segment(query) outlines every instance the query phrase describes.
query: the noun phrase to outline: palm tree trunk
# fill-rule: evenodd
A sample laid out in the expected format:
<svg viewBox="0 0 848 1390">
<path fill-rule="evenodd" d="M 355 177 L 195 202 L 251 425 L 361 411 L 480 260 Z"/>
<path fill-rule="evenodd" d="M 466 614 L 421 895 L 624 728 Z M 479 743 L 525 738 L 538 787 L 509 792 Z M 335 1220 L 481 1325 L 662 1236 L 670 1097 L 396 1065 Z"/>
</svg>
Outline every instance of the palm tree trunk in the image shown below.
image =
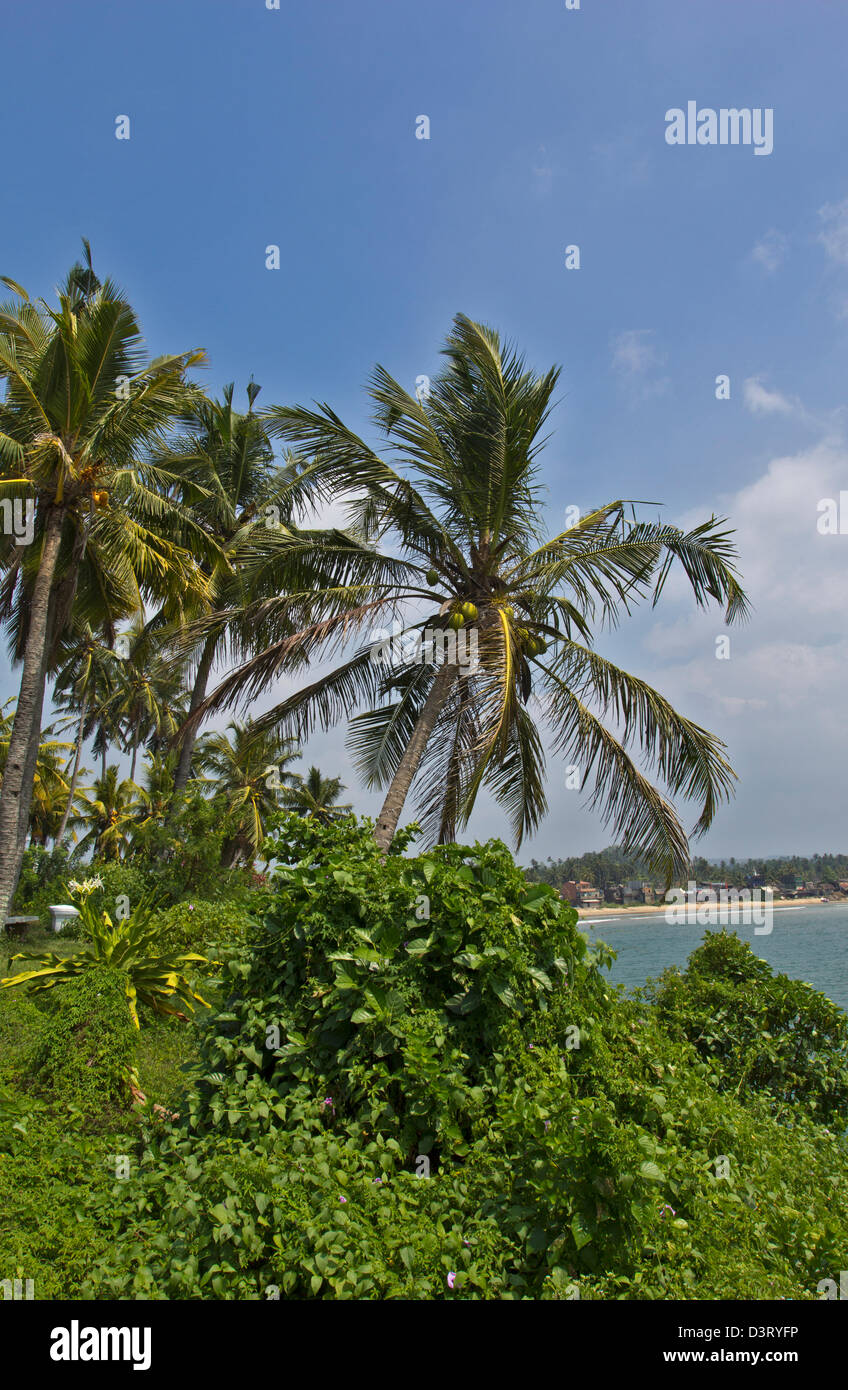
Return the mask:
<svg viewBox="0 0 848 1390">
<path fill-rule="evenodd" d="M 104 742 L 101 751 L 101 780 L 105 782 L 106 776 L 106 768 L 107 746 L 105 742 L 105 734 L 104 736 Z"/>
<path fill-rule="evenodd" d="M 210 634 L 205 643 L 198 667 L 189 707 L 189 715 L 195 712 L 205 697 L 207 684 L 212 667 L 218 638 L 218 634 Z M 174 810 L 178 798 L 183 794 L 190 774 L 192 755 L 197 736 L 197 729 L 195 725 L 183 737 L 180 748 L 180 755 L 175 776 L 172 805 Z"/>
<path fill-rule="evenodd" d="M 32 797 L 34 769 L 37 758 L 46 671 L 46 660 L 50 626 L 49 603 L 60 545 L 64 514 L 64 508 L 51 506 L 48 513 L 39 567 L 32 595 L 29 630 L 27 636 L 19 694 L 0 796 L 0 926 L 5 921 L 17 884 L 20 871 Z M 26 775 L 31 764 L 33 775 Z"/>
<path fill-rule="evenodd" d="M 84 693 L 80 712 L 76 739 L 75 758 L 71 782 L 69 787 L 68 800 L 55 841 L 56 846 L 60 845 L 65 833 L 76 790 L 81 762 L 84 724 L 89 697 L 89 691 L 87 688 Z"/>
<path fill-rule="evenodd" d="M 375 841 L 385 854 L 394 836 L 405 801 L 428 741 L 458 673 L 458 667 L 454 665 L 444 665 L 437 674 L 420 714 L 414 730 L 389 788 L 375 826 Z"/>
<path fill-rule="evenodd" d="M 135 778 L 136 766 L 138 747 L 138 740 L 137 735 L 134 735 L 132 747 L 132 754 L 130 776 L 130 780 L 134 782 Z"/>
<path fill-rule="evenodd" d="M 21 804 L 18 830 L 18 847 L 21 858 L 25 852 L 29 830 L 29 817 L 32 793 L 36 776 L 38 757 L 41 741 L 41 727 L 45 681 L 42 685 L 40 698 L 37 703 L 37 709 L 34 713 L 32 731 L 25 762 L 22 786 L 30 789 L 26 808 Z"/>
</svg>

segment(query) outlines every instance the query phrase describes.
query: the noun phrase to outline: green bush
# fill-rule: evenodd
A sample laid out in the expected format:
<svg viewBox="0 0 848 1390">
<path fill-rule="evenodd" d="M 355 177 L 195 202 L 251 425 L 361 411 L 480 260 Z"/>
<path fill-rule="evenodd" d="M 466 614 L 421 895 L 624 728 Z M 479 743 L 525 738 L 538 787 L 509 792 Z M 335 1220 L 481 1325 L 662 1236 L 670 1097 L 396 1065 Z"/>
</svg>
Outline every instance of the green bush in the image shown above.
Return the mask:
<svg viewBox="0 0 848 1390">
<path fill-rule="evenodd" d="M 29 1067 L 37 1089 L 54 1099 L 71 1103 L 87 1113 L 98 1113 L 127 1107 L 131 1098 L 130 1088 L 135 1057 L 136 1031 L 128 1009 L 124 976 L 122 972 L 98 965 L 71 979 L 59 990 L 50 993 L 51 1006 L 43 1015 L 40 1039 L 31 1057 Z"/>
<path fill-rule="evenodd" d="M 74 875 L 68 850 L 63 846 L 48 850 L 39 846 L 25 851 L 20 876 L 13 901 L 12 914 L 17 915 L 37 916 L 43 925 L 49 925 L 49 904 L 65 901 L 67 879 Z"/>
<path fill-rule="evenodd" d="M 206 899 L 225 900 L 244 893 L 256 877 L 250 869 L 225 870 L 221 868 L 221 855 L 225 832 L 226 809 L 221 800 L 191 793 L 179 804 L 172 819 L 151 821 L 146 827 L 141 827 L 133 834 L 132 865 L 143 870 L 148 887 L 156 890 L 164 903 L 171 904 L 199 896 Z"/>
<path fill-rule="evenodd" d="M 53 1300 L 79 1297 L 83 1282 L 100 1261 L 108 1261 L 110 1236 L 106 1224 L 98 1217 L 98 1205 L 106 1209 L 116 1186 L 116 1154 L 129 1154 L 136 1140 L 133 1135 L 93 1133 L 79 1124 L 79 1116 L 66 1111 L 48 1117 L 39 1112 L 36 1122 L 26 1115 L 16 1130 L 7 1152 L 0 1142 L 0 1279 L 19 1277 L 33 1280 L 35 1300 Z M 0 1095 L 0 1127 L 2 1123 L 2 1099 Z M 32 1101 L 26 1101 L 26 1109 L 33 1110 Z"/>
<path fill-rule="evenodd" d="M 231 948 L 244 943 L 257 928 L 256 919 L 249 910 L 238 902 L 210 901 L 196 898 L 173 905 L 155 914 L 153 921 L 163 950 L 171 952 L 197 951 L 205 953 Z"/>
<path fill-rule="evenodd" d="M 848 1015 L 810 985 L 776 973 L 732 932 L 706 932 L 704 942 L 691 954 L 685 972 L 670 969 L 645 992 L 655 1003 L 661 1020 L 671 1035 L 689 1040 L 709 1067 L 719 1089 L 741 1095 L 759 1093 L 767 1097 L 777 1115 L 792 1120 L 801 1108 L 811 1118 L 843 1128 L 848 1120 Z"/>
<path fill-rule="evenodd" d="M 253 942 L 233 951 L 224 965 L 231 995 L 200 1030 L 200 1070 L 179 1121 L 148 1145 L 138 1171 L 100 1215 L 114 1236 L 114 1258 L 88 1281 L 89 1296 L 164 1298 L 316 1298 L 657 1298 L 815 1298 L 816 1283 L 840 1268 L 848 1242 L 848 1164 L 844 1141 L 797 1108 L 793 1123 L 777 1121 L 768 1093 L 719 1094 L 711 1064 L 647 1002 L 626 999 L 604 980 L 605 947 L 591 951 L 570 910 L 548 886 L 528 884 L 503 845 L 445 846 L 414 858 L 404 858 L 405 837 L 382 859 L 365 824 L 318 828 L 284 816 L 278 825 L 273 903 Z"/>
</svg>

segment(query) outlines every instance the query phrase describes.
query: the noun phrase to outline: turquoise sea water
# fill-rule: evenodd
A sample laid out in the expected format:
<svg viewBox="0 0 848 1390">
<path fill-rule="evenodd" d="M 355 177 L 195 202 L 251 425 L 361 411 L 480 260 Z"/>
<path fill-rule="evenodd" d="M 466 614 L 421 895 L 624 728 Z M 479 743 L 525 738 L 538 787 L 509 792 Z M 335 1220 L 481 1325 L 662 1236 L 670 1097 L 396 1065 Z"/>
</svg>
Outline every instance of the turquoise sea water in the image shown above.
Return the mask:
<svg viewBox="0 0 848 1390">
<path fill-rule="evenodd" d="M 754 935 L 754 926 L 727 925 L 776 971 L 809 982 L 848 1012 L 848 903 L 811 903 L 773 907 L 773 929 L 770 935 Z M 602 921 L 587 919 L 579 924 L 592 941 L 603 940 L 619 953 L 610 971 L 611 980 L 631 988 L 644 984 L 647 977 L 656 976 L 668 965 L 684 966 L 689 955 L 701 941 L 706 930 L 718 930 L 718 925 L 711 927 L 667 924 L 662 913 L 639 916 L 636 911 L 625 922 L 612 918 Z"/>
</svg>

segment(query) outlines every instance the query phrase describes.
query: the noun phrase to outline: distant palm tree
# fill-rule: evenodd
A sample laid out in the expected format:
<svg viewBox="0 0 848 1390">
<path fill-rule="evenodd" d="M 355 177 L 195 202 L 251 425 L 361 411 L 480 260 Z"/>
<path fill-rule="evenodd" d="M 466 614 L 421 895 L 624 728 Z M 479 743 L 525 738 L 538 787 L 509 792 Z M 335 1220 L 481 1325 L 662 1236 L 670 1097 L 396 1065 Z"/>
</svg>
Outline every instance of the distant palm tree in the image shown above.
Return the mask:
<svg viewBox="0 0 848 1390">
<path fill-rule="evenodd" d="M 75 615 L 82 621 L 102 605 L 98 590 L 121 596 L 121 605 L 138 607 L 142 594 L 155 598 L 167 589 L 202 590 L 202 579 L 192 556 L 208 553 L 211 541 L 164 499 L 173 480 L 152 465 L 146 453 L 187 398 L 186 369 L 204 359 L 199 351 L 145 361 L 138 321 L 128 300 L 112 282 L 96 279 L 86 242 L 86 263 L 73 268 L 59 293 L 57 308 L 31 298 L 16 282 L 2 277 L 16 298 L 0 307 L 0 378 L 6 389 L 0 405 L 0 496 L 33 504 L 33 543 L 18 547 L 13 536 L 0 536 L 0 564 L 7 571 L 0 596 L 0 611 L 11 628 L 16 656 L 22 663 L 20 688 L 0 803 L 0 921 L 5 916 L 19 875 L 28 818 L 46 678 L 58 641 Z"/>
<path fill-rule="evenodd" d="M 81 806 L 76 818 L 84 833 L 77 848 L 82 852 L 91 849 L 93 859 L 110 861 L 122 859 L 138 812 L 139 788 L 129 779 L 119 780 L 119 769 L 115 764 L 107 768 L 105 778 L 96 779 L 89 794 L 88 789 L 82 792 L 80 798 Z"/>
<path fill-rule="evenodd" d="M 197 711 L 197 716 L 262 694 L 295 659 L 325 661 L 361 633 L 367 641 L 353 654 L 276 705 L 256 721 L 304 741 L 314 727 L 327 728 L 364 706 L 351 725 L 352 749 L 369 786 L 387 787 L 375 834 L 380 847 L 388 848 L 415 778 L 424 828 L 433 839 L 449 842 L 467 822 L 483 786 L 508 812 L 517 845 L 547 810 L 541 724 L 548 725 L 554 750 L 572 767 L 628 853 L 639 853 L 670 878 L 688 868 L 689 842 L 672 803 L 646 776 L 645 765 L 669 791 L 701 802 L 694 834 L 704 833 L 736 779 L 720 739 L 678 713 L 658 691 L 601 655 L 594 646 L 594 628 L 616 620 L 645 598 L 659 599 L 672 564 L 678 563 L 701 607 L 721 602 L 727 623 L 745 616 L 748 604 L 737 577 L 731 534 L 715 516 L 687 532 L 667 523 L 640 520 L 622 499 L 597 507 L 546 540 L 537 462 L 559 370 L 536 376 L 493 330 L 458 315 L 444 349 L 447 365 L 433 381 L 426 401 L 411 395 L 381 367 L 374 368 L 370 390 L 376 423 L 394 447 L 396 467 L 383 460 L 329 408 L 272 408 L 266 414 L 268 430 L 310 461 L 301 473 L 331 496 L 348 495 L 351 532 L 302 533 L 281 538 L 262 568 L 265 585 L 277 564 L 277 597 L 247 605 L 280 635 L 226 678 Z M 396 618 L 413 639 L 427 632 L 442 646 L 387 665 L 375 661 L 375 628 Z M 306 550 L 323 561 L 332 577 L 320 585 L 292 585 L 290 571 Z M 478 641 L 477 660 L 460 660 L 449 639 L 467 624 Z M 286 637 L 284 623 L 298 617 L 301 629 Z"/>
<path fill-rule="evenodd" d="M 117 658 L 115 652 L 95 635 L 89 624 L 85 623 L 80 630 L 75 630 L 62 642 L 52 698 L 55 708 L 68 714 L 67 726 L 75 725 L 75 754 L 68 801 L 65 812 L 57 833 L 57 844 L 64 838 L 80 775 L 84 739 L 95 733 L 94 751 L 101 755 L 101 778 L 105 778 L 105 761 L 109 741 L 117 733 L 104 711 L 114 688 Z"/>
<path fill-rule="evenodd" d="M 306 777 L 294 773 L 291 785 L 283 790 L 280 800 L 283 806 L 305 818 L 313 819 L 324 824 L 351 811 L 352 804 L 337 805 L 338 798 L 345 787 L 339 778 L 324 778 L 317 767 L 311 766 Z"/>
<path fill-rule="evenodd" d="M 241 571 L 269 535 L 269 521 L 286 516 L 292 507 L 287 493 L 293 470 L 278 465 L 261 416 L 252 409 L 261 388 L 251 380 L 247 387 L 248 409 L 244 414 L 233 408 L 234 382 L 224 386 L 221 401 L 197 397 L 179 421 L 178 431 L 156 455 L 157 462 L 180 479 L 176 495 L 190 511 L 197 525 L 213 538 L 217 548 L 202 566 L 209 583 L 205 597 L 193 606 L 196 625 L 187 630 L 183 610 L 176 616 L 176 648 L 182 659 L 189 652 L 195 669 L 188 712 L 194 713 L 204 699 L 215 660 L 227 649 L 241 653 L 255 649 L 258 635 L 255 622 L 246 625 L 241 621 L 245 599 Z M 199 727 L 195 722 L 177 740 L 180 753 L 175 779 L 174 813 L 192 770 L 192 754 Z M 254 571 L 254 598 L 263 592 Z M 165 623 L 162 636 L 167 640 L 169 629 Z"/>
<path fill-rule="evenodd" d="M 227 814 L 227 833 L 222 849 L 222 867 L 231 868 L 240 862 L 249 864 L 256 858 L 264 837 L 264 826 L 267 815 L 279 807 L 278 793 L 293 777 L 287 766 L 301 756 L 297 745 L 273 731 L 258 731 L 249 719 L 246 723 L 230 722 L 226 732 L 207 733 L 198 743 L 197 760 L 200 771 L 205 774 L 214 794 L 223 800 Z"/>
<path fill-rule="evenodd" d="M 157 649 L 154 632 L 139 618 L 121 636 L 126 644 L 123 657 L 115 662 L 113 688 L 101 705 L 103 714 L 112 727 L 119 730 L 123 747 L 131 752 L 130 779 L 134 781 L 139 748 L 154 741 L 161 747 L 176 733 L 184 716 L 182 669 L 172 655 Z"/>
</svg>

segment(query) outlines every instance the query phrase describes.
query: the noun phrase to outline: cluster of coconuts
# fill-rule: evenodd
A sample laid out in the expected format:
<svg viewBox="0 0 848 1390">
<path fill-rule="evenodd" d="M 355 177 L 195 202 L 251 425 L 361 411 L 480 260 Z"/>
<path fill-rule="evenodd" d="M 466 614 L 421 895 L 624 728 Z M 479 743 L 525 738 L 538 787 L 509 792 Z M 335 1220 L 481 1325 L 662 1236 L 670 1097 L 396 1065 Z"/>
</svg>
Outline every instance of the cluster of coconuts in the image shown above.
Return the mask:
<svg viewBox="0 0 848 1390">
<path fill-rule="evenodd" d="M 463 627 L 466 622 L 475 622 L 478 616 L 478 609 L 473 603 L 467 601 L 460 604 L 452 610 L 448 619 L 448 626 L 455 630 Z"/>
<path fill-rule="evenodd" d="M 448 625 L 451 629 L 456 630 L 464 626 L 466 622 L 472 623 L 478 619 L 478 610 L 476 605 L 469 601 L 465 601 L 457 604 L 453 607 L 448 618 Z M 432 568 L 427 571 L 426 578 L 428 585 L 432 587 L 438 583 L 439 575 L 436 569 Z"/>
<path fill-rule="evenodd" d="M 516 634 L 520 642 L 523 652 L 528 656 L 535 657 L 547 651 L 547 643 L 540 637 L 532 633 L 527 629 L 522 626 L 516 629 Z"/>
<path fill-rule="evenodd" d="M 101 489 L 94 489 L 91 495 L 95 506 L 100 509 L 104 508 L 108 505 L 109 495 L 108 491 Z"/>
</svg>

